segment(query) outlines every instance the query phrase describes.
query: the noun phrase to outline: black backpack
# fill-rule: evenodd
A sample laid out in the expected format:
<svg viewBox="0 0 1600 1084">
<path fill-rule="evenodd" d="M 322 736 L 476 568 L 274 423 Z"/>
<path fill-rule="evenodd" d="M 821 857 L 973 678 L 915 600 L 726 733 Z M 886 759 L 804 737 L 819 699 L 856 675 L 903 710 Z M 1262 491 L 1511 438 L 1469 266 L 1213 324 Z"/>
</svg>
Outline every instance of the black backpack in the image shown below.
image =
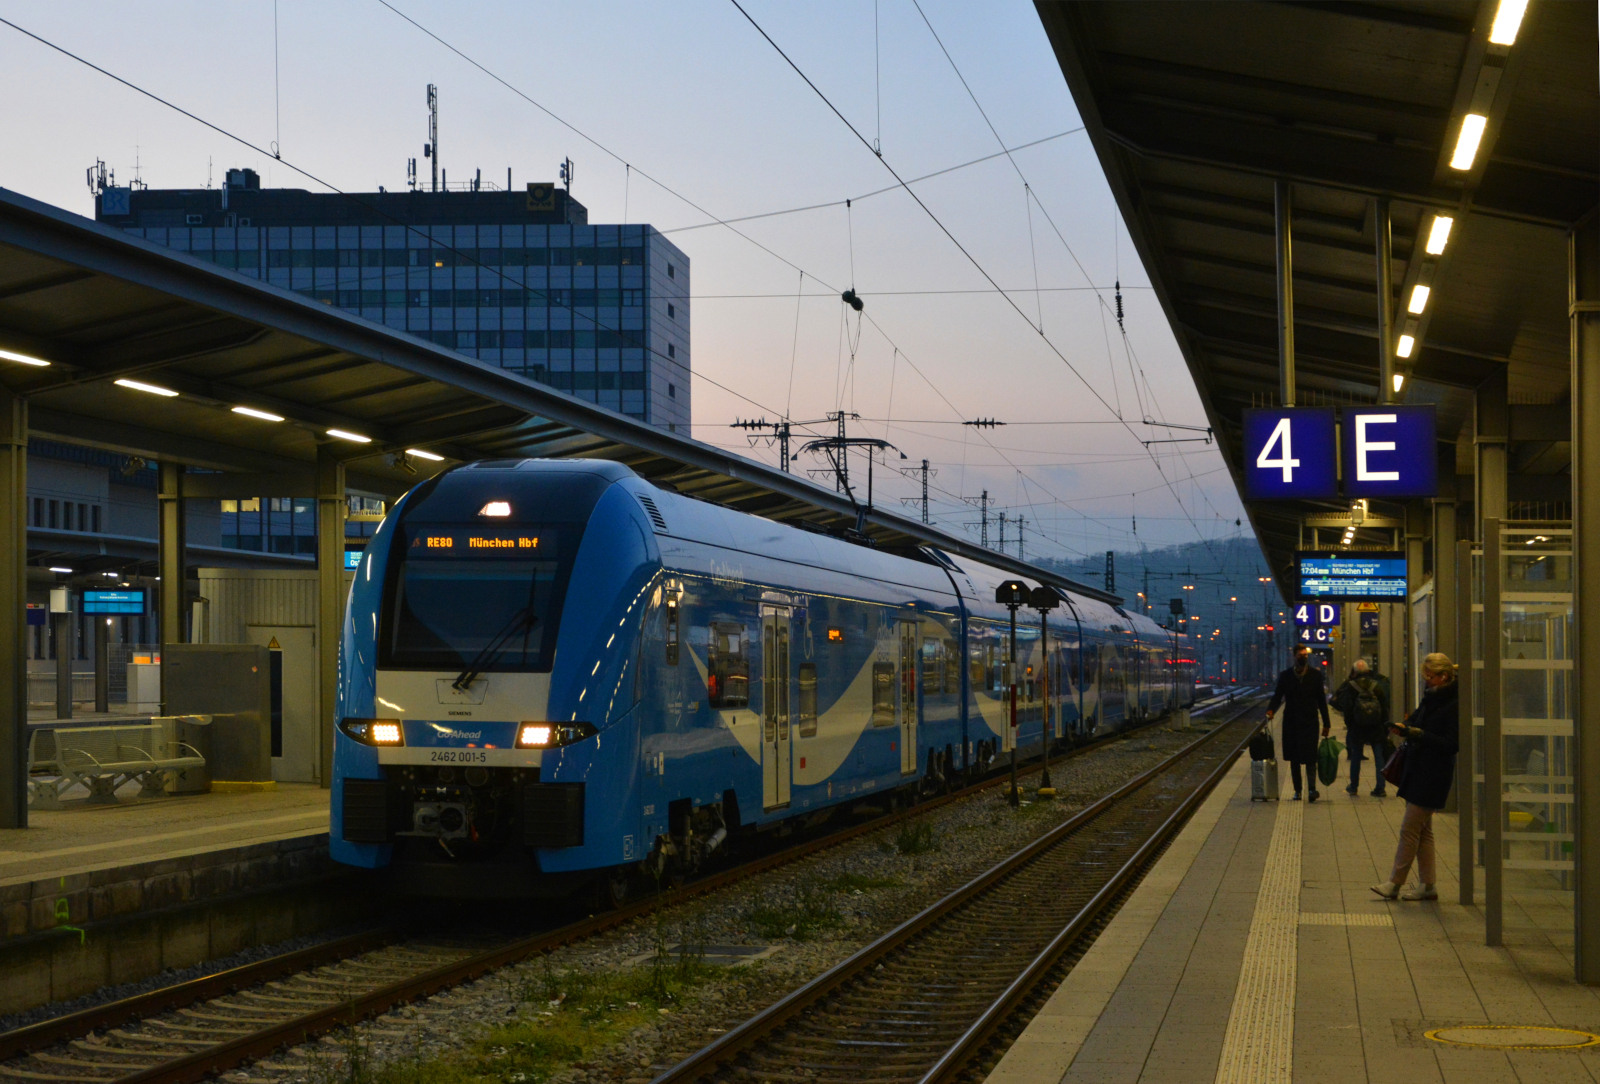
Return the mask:
<svg viewBox="0 0 1600 1084">
<path fill-rule="evenodd" d="M 1352 686 L 1355 696 L 1354 707 L 1362 722 L 1369 723 L 1382 721 L 1383 709 L 1378 694 L 1377 683 L 1370 677 L 1353 679 Z"/>
</svg>

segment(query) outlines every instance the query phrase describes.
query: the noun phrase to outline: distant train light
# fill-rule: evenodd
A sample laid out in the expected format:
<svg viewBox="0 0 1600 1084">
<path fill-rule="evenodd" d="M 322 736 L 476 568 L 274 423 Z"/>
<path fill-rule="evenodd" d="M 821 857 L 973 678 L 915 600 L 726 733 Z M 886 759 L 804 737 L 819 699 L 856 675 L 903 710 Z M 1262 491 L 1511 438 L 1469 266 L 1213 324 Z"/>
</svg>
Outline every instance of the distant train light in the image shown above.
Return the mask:
<svg viewBox="0 0 1600 1084">
<path fill-rule="evenodd" d="M 507 517 L 511 515 L 511 505 L 505 501 L 489 501 L 480 511 L 479 515 L 490 517 Z"/>
<path fill-rule="evenodd" d="M 550 744 L 553 731 L 551 726 L 543 724 L 523 724 L 520 728 L 517 743 L 518 747 L 526 748 L 535 747 L 542 747 Z"/>
</svg>

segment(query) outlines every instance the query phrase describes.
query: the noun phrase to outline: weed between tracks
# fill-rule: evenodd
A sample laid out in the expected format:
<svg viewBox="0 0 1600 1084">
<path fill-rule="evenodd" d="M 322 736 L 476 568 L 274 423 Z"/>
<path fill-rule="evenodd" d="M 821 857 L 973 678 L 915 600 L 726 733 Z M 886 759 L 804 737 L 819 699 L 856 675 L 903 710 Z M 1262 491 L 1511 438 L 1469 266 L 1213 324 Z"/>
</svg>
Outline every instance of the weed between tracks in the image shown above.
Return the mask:
<svg viewBox="0 0 1600 1084">
<path fill-rule="evenodd" d="M 837 929 L 844 925 L 844 918 L 833 893 L 825 887 L 802 880 L 796 880 L 791 900 L 781 904 L 754 907 L 745 914 L 751 930 L 768 939 L 791 938 L 798 941 L 810 940 L 825 930 Z"/>
<path fill-rule="evenodd" d="M 737 981 L 749 968 L 715 968 L 704 963 L 702 951 L 690 946 L 670 953 L 658 926 L 656 955 L 648 965 L 617 972 L 558 971 L 547 963 L 519 992 L 526 1009 L 523 1020 L 492 1028 L 452 1056 L 426 1059 L 414 1056 L 376 1065 L 363 1039 L 344 1038 L 344 1057 L 315 1062 L 307 1084 L 542 1084 L 563 1071 L 585 1065 L 590 1059 L 672 1012 L 686 993 L 713 982 Z"/>
</svg>

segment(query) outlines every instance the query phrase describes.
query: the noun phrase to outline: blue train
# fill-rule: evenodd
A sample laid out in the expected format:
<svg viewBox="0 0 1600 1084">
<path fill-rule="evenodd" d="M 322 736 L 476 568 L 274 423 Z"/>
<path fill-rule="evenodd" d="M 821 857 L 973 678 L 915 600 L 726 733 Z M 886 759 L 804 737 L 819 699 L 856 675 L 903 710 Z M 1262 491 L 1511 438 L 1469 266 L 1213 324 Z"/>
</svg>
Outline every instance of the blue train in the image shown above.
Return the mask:
<svg viewBox="0 0 1600 1084">
<path fill-rule="evenodd" d="M 589 882 L 619 900 L 644 873 L 672 877 L 692 870 L 731 839 L 818 822 L 846 807 L 910 799 L 985 771 L 1018 741 L 1021 754 L 1091 739 L 1191 702 L 1195 679 L 1180 637 L 1142 616 L 1073 594 L 1049 614 L 1045 637 L 1037 609 L 1018 612 L 1018 727 L 1010 727 L 1005 672 L 1011 615 L 993 599 L 1005 572 L 927 548 L 899 555 L 730 510 L 659 488 L 609 460 L 497 460 L 464 465 L 418 485 L 385 518 L 356 571 L 341 648 L 332 798 L 332 856 L 353 866 L 390 868 L 405 892 L 481 897 L 566 894 Z"/>
</svg>

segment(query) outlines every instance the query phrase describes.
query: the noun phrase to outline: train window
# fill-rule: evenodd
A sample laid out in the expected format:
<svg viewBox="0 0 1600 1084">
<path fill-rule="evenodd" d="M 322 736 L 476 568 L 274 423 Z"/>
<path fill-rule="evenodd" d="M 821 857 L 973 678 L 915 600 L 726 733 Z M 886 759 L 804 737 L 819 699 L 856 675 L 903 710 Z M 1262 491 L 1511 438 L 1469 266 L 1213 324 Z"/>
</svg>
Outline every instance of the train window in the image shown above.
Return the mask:
<svg viewBox="0 0 1600 1084">
<path fill-rule="evenodd" d="M 711 709 L 734 709 L 747 707 L 749 702 L 749 661 L 748 638 L 744 624 L 713 622 L 710 628 L 707 667 L 707 688 Z"/>
<path fill-rule="evenodd" d="M 942 692 L 947 695 L 958 695 L 960 691 L 960 663 L 959 654 L 952 646 L 944 652 L 943 685 Z"/>
<path fill-rule="evenodd" d="M 943 646 L 938 639 L 930 637 L 923 639 L 921 665 L 924 694 L 939 694 L 942 688 L 944 667 L 943 658 L 945 653 Z"/>
<path fill-rule="evenodd" d="M 814 663 L 804 663 L 799 666 L 798 687 L 798 713 L 799 735 L 802 738 L 814 737 L 817 732 L 817 669 Z"/>
<path fill-rule="evenodd" d="M 969 680 L 971 688 L 974 691 L 987 688 L 987 670 L 984 660 L 984 649 L 975 645 L 971 650 L 969 669 Z"/>
<path fill-rule="evenodd" d="M 509 671 L 549 671 L 571 557 L 565 529 L 539 527 L 539 559 L 517 549 L 469 549 L 454 544 L 459 527 L 408 525 L 409 546 L 392 582 L 391 605 L 386 608 L 383 665 L 442 670 Z M 442 538 L 446 545 L 424 546 Z"/>
<path fill-rule="evenodd" d="M 897 691 L 895 665 L 891 662 L 879 662 L 873 664 L 872 681 L 872 726 L 877 727 L 888 727 L 896 725 L 896 695 Z"/>
<path fill-rule="evenodd" d="M 667 665 L 678 666 L 680 651 L 680 623 L 679 596 L 675 593 L 670 593 L 666 599 L 665 655 Z"/>
</svg>

